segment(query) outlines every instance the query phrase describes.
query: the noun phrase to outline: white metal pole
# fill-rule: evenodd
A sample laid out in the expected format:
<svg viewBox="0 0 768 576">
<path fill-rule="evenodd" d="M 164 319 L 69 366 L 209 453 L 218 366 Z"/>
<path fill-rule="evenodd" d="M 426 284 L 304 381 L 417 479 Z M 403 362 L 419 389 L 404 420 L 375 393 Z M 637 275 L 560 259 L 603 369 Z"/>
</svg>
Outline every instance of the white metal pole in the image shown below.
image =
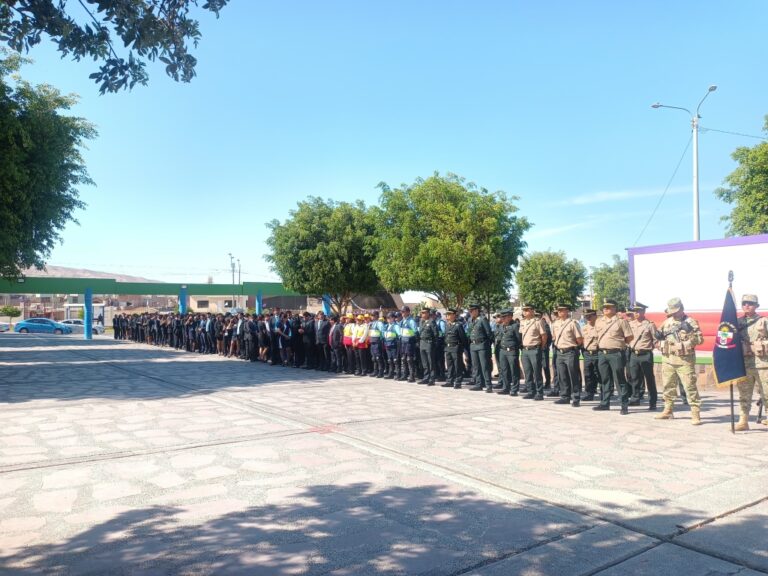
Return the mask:
<svg viewBox="0 0 768 576">
<path fill-rule="evenodd" d="M 696 114 L 692 118 L 693 142 L 693 237 L 694 241 L 700 241 L 699 195 L 699 180 L 698 157 L 698 118 Z"/>
</svg>

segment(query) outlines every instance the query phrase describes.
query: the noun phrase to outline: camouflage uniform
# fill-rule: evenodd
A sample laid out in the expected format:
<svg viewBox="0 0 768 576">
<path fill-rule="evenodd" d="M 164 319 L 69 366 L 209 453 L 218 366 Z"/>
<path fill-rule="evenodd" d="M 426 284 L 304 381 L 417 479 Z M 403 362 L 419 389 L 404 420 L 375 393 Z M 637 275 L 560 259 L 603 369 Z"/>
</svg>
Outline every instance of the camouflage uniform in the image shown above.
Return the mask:
<svg viewBox="0 0 768 576">
<path fill-rule="evenodd" d="M 662 356 L 662 370 L 663 396 L 665 403 L 665 409 L 672 406 L 677 396 L 678 377 L 687 394 L 689 404 L 698 410 L 701 405 L 701 399 L 696 385 L 697 377 L 695 371 L 695 347 L 703 342 L 703 337 L 698 322 L 694 319 L 685 315 L 678 321 L 671 315 L 661 324 L 659 337 Z M 668 304 L 668 314 L 676 308 L 682 311 L 682 304 L 679 299 L 672 299 Z"/>
<path fill-rule="evenodd" d="M 743 316 L 738 319 L 738 327 L 741 338 L 747 377 L 745 382 L 738 385 L 741 416 L 744 420 L 748 419 L 755 385 L 758 384 L 758 392 L 764 403 L 768 397 L 768 319 L 755 314 L 749 317 Z M 757 303 L 757 297 L 753 295 L 745 295 L 742 300 Z"/>
</svg>

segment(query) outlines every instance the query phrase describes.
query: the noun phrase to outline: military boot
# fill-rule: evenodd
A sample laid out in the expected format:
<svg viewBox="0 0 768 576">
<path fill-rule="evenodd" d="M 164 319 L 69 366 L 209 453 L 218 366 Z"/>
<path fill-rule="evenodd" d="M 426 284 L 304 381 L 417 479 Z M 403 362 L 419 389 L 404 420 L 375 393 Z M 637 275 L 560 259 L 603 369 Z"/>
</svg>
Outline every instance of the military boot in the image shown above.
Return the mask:
<svg viewBox="0 0 768 576">
<path fill-rule="evenodd" d="M 741 413 L 739 420 L 734 429 L 736 431 L 745 431 L 749 430 L 748 415 Z"/>
<path fill-rule="evenodd" d="M 691 406 L 691 424 L 697 426 L 702 424 L 700 416 L 700 408 L 696 406 Z"/>
<path fill-rule="evenodd" d="M 663 412 L 654 417 L 655 419 L 664 420 L 670 419 L 674 419 L 673 408 L 673 402 L 665 402 L 665 406 Z"/>
</svg>

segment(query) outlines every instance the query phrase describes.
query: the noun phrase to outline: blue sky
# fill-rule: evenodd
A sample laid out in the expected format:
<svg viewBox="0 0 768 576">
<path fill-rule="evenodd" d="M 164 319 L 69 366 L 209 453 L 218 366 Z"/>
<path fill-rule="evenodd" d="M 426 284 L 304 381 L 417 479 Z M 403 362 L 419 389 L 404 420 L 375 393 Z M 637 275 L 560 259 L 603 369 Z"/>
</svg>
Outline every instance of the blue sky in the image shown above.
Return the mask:
<svg viewBox="0 0 768 576">
<path fill-rule="evenodd" d="M 391 1 L 272 2 L 233 0 L 218 20 L 203 15 L 196 80 L 180 85 L 165 77 L 161 66 L 150 65 L 150 85 L 123 94 L 102 96 L 87 77 L 96 65 L 62 60 L 47 42 L 29 54 L 37 61 L 23 70 L 24 77 L 82 95 L 75 112 L 96 123 L 100 134 L 84 156 L 96 185 L 80 190 L 88 209 L 77 214 L 81 225 L 69 225 L 48 263 L 123 273 L 170 281 L 229 281 L 229 251 L 241 260 L 244 281 L 275 279 L 264 259 L 267 220 L 286 218 L 296 203 L 310 195 L 375 204 L 381 180 L 393 186 L 438 172 L 454 172 L 486 188 L 519 196 L 519 211 L 535 225 L 526 236 L 530 251 L 554 248 L 593 267 L 632 246 L 692 240 L 691 155 L 690 147 L 655 217 L 637 241 L 690 138 L 690 118 L 680 111 L 651 109 L 653 101 L 694 109 L 711 83 L 719 86 L 702 107 L 702 127 L 762 136 L 763 117 L 768 112 L 764 30 L 768 9 L 764 1 L 527 2 Z M 700 140 L 701 236 L 705 240 L 725 235 L 719 217 L 730 210 L 711 193 L 735 167 L 729 155 L 736 146 L 757 144 L 759 140 L 702 130 Z"/>
</svg>

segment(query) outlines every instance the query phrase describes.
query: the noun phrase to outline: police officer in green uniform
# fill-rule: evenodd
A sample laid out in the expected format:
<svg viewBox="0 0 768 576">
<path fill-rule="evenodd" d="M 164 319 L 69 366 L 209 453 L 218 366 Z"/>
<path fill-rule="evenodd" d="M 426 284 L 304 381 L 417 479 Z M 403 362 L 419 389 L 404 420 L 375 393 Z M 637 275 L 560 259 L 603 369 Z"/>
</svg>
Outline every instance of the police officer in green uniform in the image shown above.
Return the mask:
<svg viewBox="0 0 768 576">
<path fill-rule="evenodd" d="M 499 352 L 499 370 L 502 386 L 498 393 L 518 396 L 520 376 L 519 369 L 519 357 L 522 338 L 520 332 L 518 323 L 514 321 L 512 309 L 501 310 L 501 322 L 497 329 L 500 334 L 498 342 Z"/>
<path fill-rule="evenodd" d="M 434 386 L 436 377 L 434 357 L 438 330 L 434 320 L 430 316 L 430 308 L 425 308 L 421 310 L 421 317 L 418 334 L 419 338 L 419 348 L 421 361 L 423 372 L 423 376 L 419 383 Z"/>
<path fill-rule="evenodd" d="M 488 393 L 493 393 L 491 375 L 491 344 L 494 336 L 488 321 L 480 312 L 480 307 L 477 303 L 469 306 L 470 317 L 468 338 L 469 338 L 473 378 L 475 385 L 469 390 L 480 391 L 484 389 Z"/>
<path fill-rule="evenodd" d="M 456 321 L 456 310 L 450 307 L 446 312 L 445 337 L 445 362 L 447 367 L 446 376 L 446 382 L 441 385 L 443 387 L 452 387 L 459 390 L 462 386 L 463 374 L 463 368 L 461 360 L 463 352 L 467 345 L 467 336 L 462 324 Z"/>
</svg>

